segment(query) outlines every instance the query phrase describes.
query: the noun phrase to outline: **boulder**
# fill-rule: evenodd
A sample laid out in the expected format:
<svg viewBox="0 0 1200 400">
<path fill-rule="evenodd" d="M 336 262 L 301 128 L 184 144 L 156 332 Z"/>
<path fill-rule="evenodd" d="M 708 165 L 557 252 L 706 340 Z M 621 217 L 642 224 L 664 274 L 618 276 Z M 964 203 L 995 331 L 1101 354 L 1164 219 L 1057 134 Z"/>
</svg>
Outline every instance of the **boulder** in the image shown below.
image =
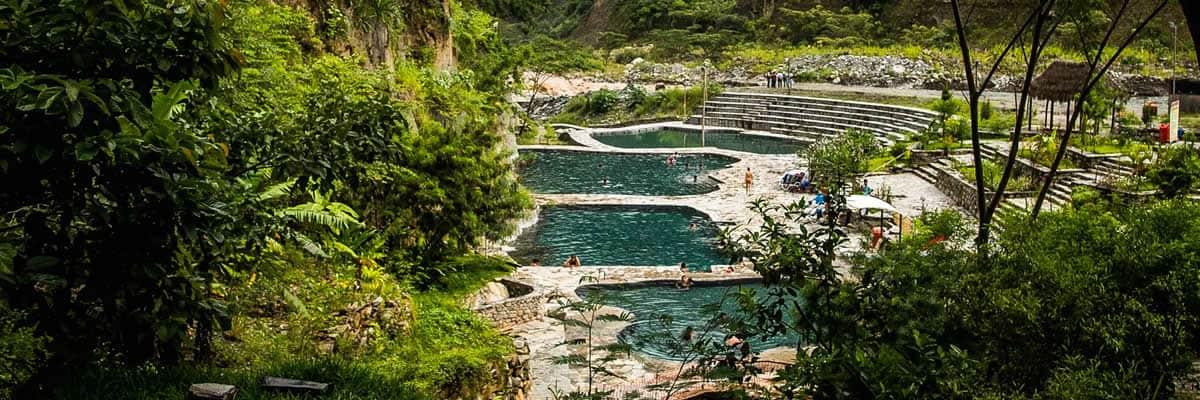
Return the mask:
<svg viewBox="0 0 1200 400">
<path fill-rule="evenodd" d="M 468 299 L 468 305 L 472 308 L 477 308 L 486 305 L 500 302 L 509 298 L 508 288 L 502 282 L 494 281 L 489 283 Z"/>
</svg>

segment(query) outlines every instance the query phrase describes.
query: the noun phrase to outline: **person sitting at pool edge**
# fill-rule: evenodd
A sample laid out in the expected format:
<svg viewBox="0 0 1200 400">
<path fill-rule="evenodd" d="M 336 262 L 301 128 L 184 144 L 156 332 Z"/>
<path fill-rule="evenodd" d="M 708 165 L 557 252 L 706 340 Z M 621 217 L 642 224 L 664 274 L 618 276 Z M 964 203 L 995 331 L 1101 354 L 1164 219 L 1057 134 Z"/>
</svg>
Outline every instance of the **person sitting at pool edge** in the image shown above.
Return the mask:
<svg viewBox="0 0 1200 400">
<path fill-rule="evenodd" d="M 536 267 L 542 266 L 540 260 L 535 258 L 530 262 L 529 266 Z"/>
<path fill-rule="evenodd" d="M 695 283 L 693 279 L 685 274 L 681 276 L 680 281 L 675 283 L 676 288 L 680 290 L 689 290 Z"/>
<path fill-rule="evenodd" d="M 686 263 L 687 262 L 681 262 L 680 266 L 679 268 L 681 273 L 685 274 L 689 272 L 689 269 Z"/>
</svg>

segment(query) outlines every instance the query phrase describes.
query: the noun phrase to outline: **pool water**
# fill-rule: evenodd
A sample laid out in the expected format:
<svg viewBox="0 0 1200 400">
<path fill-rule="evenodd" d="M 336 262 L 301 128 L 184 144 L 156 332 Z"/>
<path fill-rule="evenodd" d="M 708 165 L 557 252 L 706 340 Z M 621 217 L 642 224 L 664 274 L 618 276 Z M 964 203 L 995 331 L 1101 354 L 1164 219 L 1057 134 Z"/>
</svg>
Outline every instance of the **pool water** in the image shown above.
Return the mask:
<svg viewBox="0 0 1200 400">
<path fill-rule="evenodd" d="M 614 147 L 631 148 L 675 148 L 700 147 L 700 133 L 669 130 L 655 130 L 636 133 L 628 133 L 596 134 L 592 136 L 598 141 Z M 763 154 L 794 154 L 805 146 L 802 142 L 794 140 L 729 132 L 706 132 L 704 136 L 706 146 L 745 152 Z"/>
<path fill-rule="evenodd" d="M 671 346 L 662 341 L 668 335 L 678 339 L 689 325 L 695 329 L 696 340 L 725 340 L 726 332 L 711 330 L 706 337 L 700 337 L 706 325 L 714 316 L 706 311 L 706 305 L 719 303 L 726 294 L 735 292 L 742 288 L 753 289 L 760 300 L 766 297 L 766 288 L 757 282 L 738 285 L 697 286 L 687 290 L 679 290 L 671 286 L 653 286 L 630 288 L 598 287 L 584 287 L 577 292 L 580 296 L 612 306 L 621 308 L 634 314 L 636 322 L 619 332 L 618 339 L 632 347 L 634 351 L 660 359 L 683 359 L 686 354 L 672 354 Z M 783 346 L 794 347 L 797 342 L 795 335 L 781 335 L 773 337 L 754 337 L 749 339 L 752 351 L 760 351 Z M 732 299 L 726 299 L 720 310 L 732 314 L 737 311 Z M 670 315 L 673 321 L 668 328 L 659 320 L 662 315 Z"/>
<path fill-rule="evenodd" d="M 702 194 L 718 189 L 717 182 L 707 177 L 711 172 L 729 167 L 738 160 L 729 157 L 707 154 L 679 154 L 675 167 L 666 164 L 667 154 L 621 154 L 580 151 L 524 150 L 521 154 L 519 172 L 523 184 L 536 193 L 565 194 L 612 194 L 666 196 Z"/>
<path fill-rule="evenodd" d="M 716 248 L 718 229 L 706 216 L 687 207 L 563 206 L 548 206 L 541 209 L 538 222 L 519 236 L 510 255 L 520 263 L 527 265 L 536 260 L 549 267 L 558 267 L 571 255 L 578 255 L 584 267 L 593 266 L 660 266 L 677 265 L 684 261 L 694 270 L 707 270 L 712 265 L 728 264 Z M 696 224 L 696 230 L 691 230 L 690 224 Z"/>
</svg>

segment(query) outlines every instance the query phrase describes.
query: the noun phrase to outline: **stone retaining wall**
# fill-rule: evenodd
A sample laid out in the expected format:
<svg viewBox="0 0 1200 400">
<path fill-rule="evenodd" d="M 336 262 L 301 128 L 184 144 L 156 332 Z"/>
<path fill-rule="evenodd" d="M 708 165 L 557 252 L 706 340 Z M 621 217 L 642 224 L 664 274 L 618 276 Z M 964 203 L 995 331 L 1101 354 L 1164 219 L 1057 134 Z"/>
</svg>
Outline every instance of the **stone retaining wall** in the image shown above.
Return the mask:
<svg viewBox="0 0 1200 400">
<path fill-rule="evenodd" d="M 978 214 L 977 194 L 974 183 L 968 181 L 963 178 L 955 171 L 949 171 L 943 168 L 935 168 L 937 174 L 935 186 L 948 197 L 958 206 L 973 214 Z M 1029 192 L 1005 191 L 1003 199 L 1012 198 L 1027 197 L 1033 194 Z M 988 190 L 985 196 L 993 196 L 995 192 Z"/>
<path fill-rule="evenodd" d="M 910 151 L 910 159 L 909 163 L 911 167 L 916 168 L 932 164 L 937 161 L 943 158 L 946 153 L 942 150 L 926 150 L 914 149 Z M 949 155 L 966 154 L 970 154 L 970 149 L 956 149 L 949 151 Z"/>
<path fill-rule="evenodd" d="M 477 307 L 474 311 L 481 316 L 493 322 L 497 329 L 505 330 L 522 323 L 542 318 L 544 314 L 545 295 L 542 290 L 530 284 L 506 278 L 499 281 L 508 288 L 510 295 L 508 299 L 498 302 Z"/>
<path fill-rule="evenodd" d="M 1121 154 L 1099 154 L 1091 153 L 1071 147 L 1066 152 L 1065 157 L 1075 163 L 1079 167 L 1085 169 L 1090 169 L 1094 168 L 1099 164 L 1107 160 L 1112 160 L 1118 163 L 1122 163 L 1118 160 L 1121 156 Z"/>
<path fill-rule="evenodd" d="M 515 351 L 502 363 L 496 366 L 493 370 L 491 382 L 476 398 L 476 400 L 524 400 L 529 397 L 532 387 L 532 377 L 530 361 L 531 357 L 530 346 L 522 339 L 518 338 L 514 340 Z"/>
</svg>

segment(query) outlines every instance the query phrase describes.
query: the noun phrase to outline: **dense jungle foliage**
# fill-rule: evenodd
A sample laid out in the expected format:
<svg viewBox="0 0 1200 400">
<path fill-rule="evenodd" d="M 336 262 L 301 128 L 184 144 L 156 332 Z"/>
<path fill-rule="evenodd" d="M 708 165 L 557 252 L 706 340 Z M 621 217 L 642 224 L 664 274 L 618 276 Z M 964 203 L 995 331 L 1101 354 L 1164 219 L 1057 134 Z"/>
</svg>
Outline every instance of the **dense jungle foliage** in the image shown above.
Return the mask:
<svg viewBox="0 0 1200 400">
<path fill-rule="evenodd" d="M 707 58 L 744 64 L 781 62 L 786 58 L 810 54 L 898 55 L 935 60 L 952 67 L 957 58 L 953 20 L 948 3 L 919 0 L 692 0 L 681 1 L 636 0 L 622 1 L 560 0 L 477 0 L 481 7 L 504 19 L 501 29 L 507 40 L 518 42 L 544 35 L 559 38 L 570 38 L 602 49 L 619 49 L 610 55 L 623 64 L 638 56 L 657 61 L 694 61 Z M 1174 1 L 1149 27 L 1121 60 L 1122 67 L 1147 73 L 1162 73 L 1151 66 L 1172 58 L 1174 38 L 1170 22 L 1182 25 L 1178 39 L 1181 63 L 1195 60 L 1192 43 L 1178 3 Z M 1020 24 L 1015 13 L 1007 12 L 1032 3 L 1019 1 L 980 0 L 964 2 L 974 37 L 984 38 L 979 48 L 1003 47 L 1012 28 Z M 1091 24 L 1111 19 L 1118 13 L 1120 0 L 1085 0 L 1071 3 L 1094 11 L 1089 18 L 1062 25 L 1063 38 L 1052 44 L 1051 54 L 1062 57 L 1083 59 L 1073 32 L 1092 32 Z M 1153 6 L 1148 2 L 1132 2 L 1128 15 L 1143 15 Z M 1125 32 L 1133 28 L 1131 21 L 1119 27 Z"/>
<path fill-rule="evenodd" d="M 455 5 L 454 45 L 464 57 L 459 71 L 439 71 L 418 58 L 370 68 L 358 57 L 323 54 L 312 44 L 346 34 L 319 29 L 312 15 L 265 0 L 70 1 L 0 1 L 0 89 L 0 285 L 0 387 L 5 398 L 182 398 L 187 384 L 228 375 L 250 387 L 264 372 L 284 370 L 302 376 L 334 378 L 337 398 L 430 398 L 473 390 L 508 349 L 508 342 L 458 304 L 457 297 L 509 268 L 504 262 L 469 255 L 487 241 L 504 237 L 531 202 L 514 178 L 502 143 L 508 94 L 518 58 L 496 38 L 488 15 Z M 377 329 L 366 346 L 340 342 L 334 355 L 317 352 L 313 338 L 338 323 L 337 311 L 378 297 L 401 303 L 414 317 L 396 329 Z M 98 388 L 115 384 L 131 387 L 116 394 Z"/>
<path fill-rule="evenodd" d="M 885 252 L 854 255 L 849 269 L 834 263 L 839 246 L 847 240 L 847 229 L 832 223 L 814 231 L 788 232 L 786 226 L 801 215 L 798 210 L 755 204 L 765 221 L 757 231 L 728 237 L 739 255 L 752 257 L 767 286 L 765 298 L 744 290 L 731 296 L 741 313 L 717 316 L 710 323 L 747 337 L 788 334 L 802 338 L 803 346 L 795 361 L 779 374 L 786 382 L 774 387 L 784 398 L 1061 399 L 1128 399 L 1175 398 L 1191 382 L 1192 364 L 1200 344 L 1194 333 L 1200 320 L 1200 280 L 1197 270 L 1199 207 L 1189 202 L 1172 201 L 1133 207 L 1110 208 L 1100 203 L 1045 214 L 1035 223 L 1015 225 L 999 234 L 996 254 L 985 259 L 965 245 L 973 232 L 955 210 L 928 213 L 916 221 L 917 231 L 888 246 Z M 739 380 L 742 372 L 721 371 L 722 367 L 707 373 Z M 833 209 L 842 207 L 835 195 Z"/>
</svg>

